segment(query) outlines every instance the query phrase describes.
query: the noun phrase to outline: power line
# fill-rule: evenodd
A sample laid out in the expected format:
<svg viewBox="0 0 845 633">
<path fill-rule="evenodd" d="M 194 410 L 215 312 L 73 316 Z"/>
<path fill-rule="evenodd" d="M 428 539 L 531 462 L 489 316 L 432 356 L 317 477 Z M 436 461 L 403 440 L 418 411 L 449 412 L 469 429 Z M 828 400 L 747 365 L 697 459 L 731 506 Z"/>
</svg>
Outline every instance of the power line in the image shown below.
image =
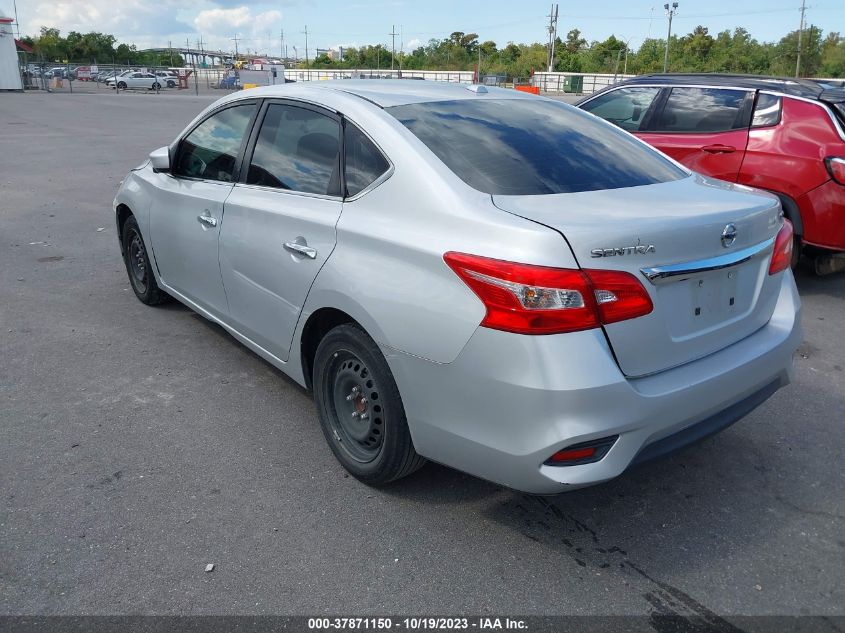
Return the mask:
<svg viewBox="0 0 845 633">
<path fill-rule="evenodd" d="M 687 14 L 678 19 L 686 19 L 684 20 L 713 17 L 740 16 L 764 14 L 768 14 L 778 12 L 789 12 L 794 10 L 794 6 L 788 8 L 783 8 L 741 12 L 719 13 Z M 647 17 L 643 16 L 629 16 L 587 15 L 563 14 L 563 17 L 574 19 L 609 20 L 652 20 L 651 16 Z"/>
</svg>

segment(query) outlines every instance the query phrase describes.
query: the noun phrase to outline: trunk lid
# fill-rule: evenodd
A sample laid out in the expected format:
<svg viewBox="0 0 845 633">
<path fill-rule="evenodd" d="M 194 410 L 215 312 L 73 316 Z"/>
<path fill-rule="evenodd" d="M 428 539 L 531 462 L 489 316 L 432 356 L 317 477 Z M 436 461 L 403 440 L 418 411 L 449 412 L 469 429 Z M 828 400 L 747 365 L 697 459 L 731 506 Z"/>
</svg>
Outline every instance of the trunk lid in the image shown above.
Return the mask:
<svg viewBox="0 0 845 633">
<path fill-rule="evenodd" d="M 697 175 L 676 181 L 637 187 L 551 195 L 493 196 L 493 202 L 500 209 L 553 228 L 564 236 L 580 266 L 589 269 L 620 270 L 636 275 L 650 294 L 655 310 L 645 316 L 608 325 L 604 328 L 621 370 L 628 376 L 641 376 L 662 371 L 713 353 L 753 333 L 768 322 L 775 308 L 781 276 L 768 276 L 772 242 L 782 224 L 780 203 L 773 195 Z M 722 232 L 736 233 L 732 242 L 727 236 L 723 246 Z"/>
</svg>

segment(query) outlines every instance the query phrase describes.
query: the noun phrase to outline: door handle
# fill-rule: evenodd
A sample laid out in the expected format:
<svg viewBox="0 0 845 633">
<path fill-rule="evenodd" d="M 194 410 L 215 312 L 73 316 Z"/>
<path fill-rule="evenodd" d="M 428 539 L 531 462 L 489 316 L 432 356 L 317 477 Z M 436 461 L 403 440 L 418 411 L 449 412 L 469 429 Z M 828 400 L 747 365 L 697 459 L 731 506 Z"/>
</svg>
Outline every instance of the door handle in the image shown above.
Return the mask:
<svg viewBox="0 0 845 633">
<path fill-rule="evenodd" d="M 201 215 L 197 217 L 198 221 L 210 227 L 216 227 L 218 222 L 217 219 L 207 215 Z"/>
<path fill-rule="evenodd" d="M 317 250 L 308 246 L 304 239 L 304 238 L 299 237 L 294 241 L 284 243 L 284 247 L 288 250 L 312 259 L 316 259 L 317 254 Z"/>
<path fill-rule="evenodd" d="M 736 151 L 736 147 L 720 144 L 715 144 L 711 145 L 704 146 L 700 149 L 705 152 L 714 154 L 719 153 L 732 153 Z"/>
</svg>

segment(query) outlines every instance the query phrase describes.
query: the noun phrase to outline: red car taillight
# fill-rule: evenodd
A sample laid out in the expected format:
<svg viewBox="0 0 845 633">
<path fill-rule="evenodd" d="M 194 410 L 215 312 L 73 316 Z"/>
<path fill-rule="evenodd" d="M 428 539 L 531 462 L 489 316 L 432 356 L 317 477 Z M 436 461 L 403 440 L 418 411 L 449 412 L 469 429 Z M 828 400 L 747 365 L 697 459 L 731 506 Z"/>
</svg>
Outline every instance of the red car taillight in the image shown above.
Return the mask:
<svg viewBox="0 0 845 633">
<path fill-rule="evenodd" d="M 769 275 L 773 275 L 790 267 L 793 253 L 793 228 L 792 223 L 788 220 L 784 218 L 784 223 L 777 235 L 775 240 L 773 253 L 769 269 Z"/>
<path fill-rule="evenodd" d="M 460 253 L 451 252 L 444 254 L 444 260 L 483 302 L 487 311 L 481 325 L 489 328 L 524 334 L 552 334 L 584 330 L 650 313 L 653 307 L 650 297 L 638 279 L 631 274 L 615 271 L 562 269 L 516 263 Z"/>
<path fill-rule="evenodd" d="M 834 181 L 841 185 L 845 185 L 845 158 L 837 157 L 829 157 L 825 159 L 825 164 L 829 173 Z"/>
</svg>

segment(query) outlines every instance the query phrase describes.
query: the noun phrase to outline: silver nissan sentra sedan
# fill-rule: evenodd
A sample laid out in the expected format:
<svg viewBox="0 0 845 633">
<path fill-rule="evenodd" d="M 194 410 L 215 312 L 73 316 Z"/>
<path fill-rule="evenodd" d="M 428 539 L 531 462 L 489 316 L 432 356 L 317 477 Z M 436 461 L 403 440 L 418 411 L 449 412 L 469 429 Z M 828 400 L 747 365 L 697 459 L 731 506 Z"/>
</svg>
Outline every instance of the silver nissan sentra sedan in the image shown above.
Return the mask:
<svg viewBox="0 0 845 633">
<path fill-rule="evenodd" d="M 314 394 L 322 430 L 335 456 L 350 473 L 368 484 L 381 485 L 414 472 L 429 459 L 525 492 L 552 494 L 612 479 L 631 466 L 693 442 L 733 424 L 790 381 L 793 354 L 801 339 L 799 300 L 791 270 L 792 228 L 773 195 L 694 174 L 613 125 L 560 102 L 505 89 L 399 80 L 298 83 L 250 90 L 224 97 L 204 110 L 170 146 L 156 150 L 124 179 L 114 202 L 120 245 L 133 290 L 142 302 L 153 306 L 173 297 L 217 324 Z"/>
</svg>

